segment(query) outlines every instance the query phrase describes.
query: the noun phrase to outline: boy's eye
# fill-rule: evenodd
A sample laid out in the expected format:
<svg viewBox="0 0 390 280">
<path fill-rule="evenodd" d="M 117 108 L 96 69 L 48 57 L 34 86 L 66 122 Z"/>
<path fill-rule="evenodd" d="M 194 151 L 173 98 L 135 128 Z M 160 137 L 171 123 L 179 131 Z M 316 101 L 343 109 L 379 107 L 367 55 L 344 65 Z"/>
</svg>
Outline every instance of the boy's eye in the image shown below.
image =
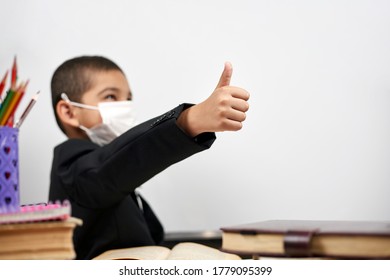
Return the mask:
<svg viewBox="0 0 390 280">
<path fill-rule="evenodd" d="M 105 96 L 104 99 L 108 101 L 116 101 L 117 99 L 116 95 L 112 94 L 109 94 Z"/>
</svg>

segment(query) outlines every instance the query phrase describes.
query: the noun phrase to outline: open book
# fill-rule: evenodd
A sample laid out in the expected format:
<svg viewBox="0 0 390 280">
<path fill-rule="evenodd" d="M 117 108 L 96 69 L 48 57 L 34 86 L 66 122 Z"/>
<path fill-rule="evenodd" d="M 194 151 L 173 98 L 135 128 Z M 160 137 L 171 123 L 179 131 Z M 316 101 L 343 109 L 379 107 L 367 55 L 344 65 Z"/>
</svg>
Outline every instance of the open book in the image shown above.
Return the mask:
<svg viewBox="0 0 390 280">
<path fill-rule="evenodd" d="M 109 250 L 94 258 L 94 260 L 169 260 L 238 260 L 241 258 L 236 255 L 222 252 L 214 248 L 200 244 L 189 242 L 184 242 L 178 244 L 171 249 L 160 246 L 147 246 L 119 249 Z"/>
</svg>

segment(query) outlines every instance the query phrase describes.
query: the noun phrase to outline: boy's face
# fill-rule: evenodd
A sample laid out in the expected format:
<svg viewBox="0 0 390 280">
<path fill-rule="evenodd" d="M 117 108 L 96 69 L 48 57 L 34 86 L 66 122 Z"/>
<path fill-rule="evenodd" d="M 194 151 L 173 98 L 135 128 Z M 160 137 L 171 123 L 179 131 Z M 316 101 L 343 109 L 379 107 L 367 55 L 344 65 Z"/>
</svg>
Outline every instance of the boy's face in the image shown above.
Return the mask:
<svg viewBox="0 0 390 280">
<path fill-rule="evenodd" d="M 84 93 L 81 99 L 81 103 L 94 106 L 102 102 L 107 102 L 131 100 L 132 96 L 127 79 L 126 78 L 123 73 L 117 70 L 112 70 L 108 71 L 100 71 L 91 73 L 91 80 L 93 85 L 90 90 Z M 103 123 L 99 112 L 100 111 L 80 108 L 75 108 L 77 111 L 77 117 L 81 125 L 90 128 L 98 124 Z"/>
</svg>

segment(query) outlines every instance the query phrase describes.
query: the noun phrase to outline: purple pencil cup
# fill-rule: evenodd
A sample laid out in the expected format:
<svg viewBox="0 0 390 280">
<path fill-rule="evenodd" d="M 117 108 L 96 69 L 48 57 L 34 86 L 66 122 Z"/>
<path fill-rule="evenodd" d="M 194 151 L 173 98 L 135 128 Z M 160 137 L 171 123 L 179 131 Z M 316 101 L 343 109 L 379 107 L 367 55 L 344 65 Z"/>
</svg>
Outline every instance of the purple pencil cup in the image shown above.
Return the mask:
<svg viewBox="0 0 390 280">
<path fill-rule="evenodd" d="M 18 128 L 15 128 L 3 126 L 4 127 L 0 127 L 0 213 L 6 213 L 15 212 L 19 211 L 20 207 L 19 202 L 19 179 L 18 146 Z"/>
</svg>

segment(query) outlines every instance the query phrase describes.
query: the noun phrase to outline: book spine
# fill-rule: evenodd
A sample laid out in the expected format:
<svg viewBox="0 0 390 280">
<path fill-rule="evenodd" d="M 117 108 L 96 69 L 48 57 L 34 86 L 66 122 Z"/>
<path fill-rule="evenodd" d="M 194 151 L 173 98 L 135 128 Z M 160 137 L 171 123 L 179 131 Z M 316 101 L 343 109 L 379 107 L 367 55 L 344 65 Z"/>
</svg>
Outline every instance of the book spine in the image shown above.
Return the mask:
<svg viewBox="0 0 390 280">
<path fill-rule="evenodd" d="M 287 231 L 285 235 L 284 236 L 284 250 L 287 257 L 312 257 L 311 247 L 311 243 L 313 235 L 316 232 L 310 231 Z"/>
</svg>

